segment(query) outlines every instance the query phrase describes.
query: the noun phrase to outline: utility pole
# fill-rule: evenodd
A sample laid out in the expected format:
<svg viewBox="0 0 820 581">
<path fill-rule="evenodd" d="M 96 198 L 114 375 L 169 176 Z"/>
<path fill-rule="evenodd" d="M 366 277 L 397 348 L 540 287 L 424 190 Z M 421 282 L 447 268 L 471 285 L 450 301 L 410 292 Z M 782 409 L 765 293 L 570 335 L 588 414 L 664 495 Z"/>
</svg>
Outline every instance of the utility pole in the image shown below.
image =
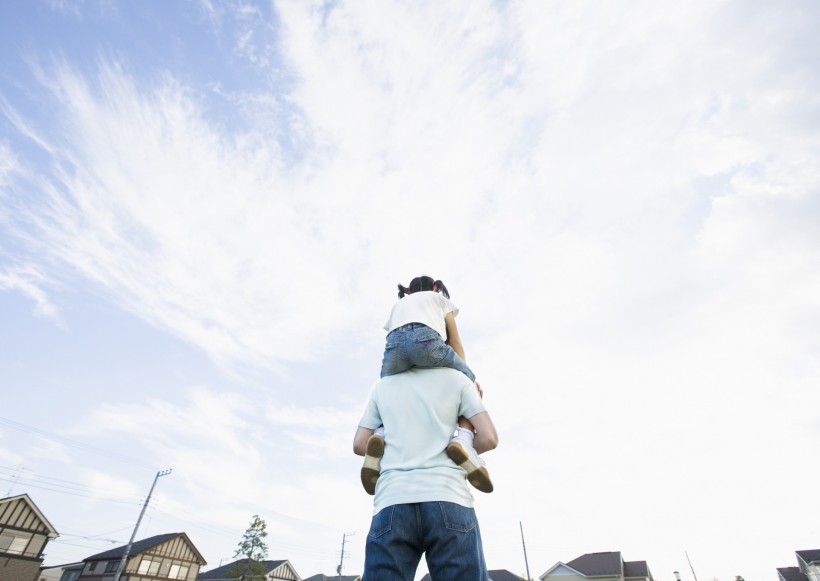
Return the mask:
<svg viewBox="0 0 820 581">
<path fill-rule="evenodd" d="M 521 521 L 519 521 L 522 543 L 523 550 L 527 577 L 527 581 L 530 581 L 531 579 L 528 562 L 525 543 L 524 539 L 523 528 Z"/>
<path fill-rule="evenodd" d="M 691 570 L 695 581 L 697 581 L 697 577 L 696 575 L 690 559 L 689 560 L 688 552 L 685 551 L 685 554 Z"/>
<path fill-rule="evenodd" d="M 127 561 L 129 554 L 142 519 L 151 498 L 155 486 L 159 477 L 167 475 L 171 473 L 173 469 L 167 469 L 157 473 L 144 503 L 130 539 L 127 545 L 117 570 L 113 578 L 113 581 L 119 581 Z"/>
<path fill-rule="evenodd" d="M 347 537 L 353 536 L 356 533 L 344 533 L 343 535 L 342 546 L 341 550 L 340 563 L 338 566 L 337 571 L 338 575 L 338 579 L 341 579 L 344 559 L 345 554 L 344 549 Z"/>
</svg>

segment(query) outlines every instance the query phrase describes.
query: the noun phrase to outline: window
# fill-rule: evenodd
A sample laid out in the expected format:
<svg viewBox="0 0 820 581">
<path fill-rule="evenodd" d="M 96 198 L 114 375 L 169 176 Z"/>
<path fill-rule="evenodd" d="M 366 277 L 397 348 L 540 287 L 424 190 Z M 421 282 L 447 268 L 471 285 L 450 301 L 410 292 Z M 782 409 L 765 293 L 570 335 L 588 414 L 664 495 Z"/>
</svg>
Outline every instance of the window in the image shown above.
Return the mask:
<svg viewBox="0 0 820 581">
<path fill-rule="evenodd" d="M 0 534 L 0 552 L 3 552 L 15 554 L 23 554 L 29 542 L 31 535 L 21 534 L 17 534 L 7 531 Z"/>
<path fill-rule="evenodd" d="M 116 572 L 119 566 L 120 561 L 109 561 L 106 566 L 105 571 L 106 573 L 115 572 Z"/>
<path fill-rule="evenodd" d="M 161 561 L 154 561 L 148 558 L 143 558 L 139 566 L 138 571 L 139 574 L 144 574 L 153 575 L 157 573 L 160 567 Z"/>
<path fill-rule="evenodd" d="M 169 575 L 169 579 L 186 579 L 189 571 L 189 566 L 180 564 L 172 564 L 170 568 Z"/>
<path fill-rule="evenodd" d="M 91 572 L 95 571 L 97 564 L 97 562 L 92 562 L 89 567 L 89 572 Z"/>
</svg>

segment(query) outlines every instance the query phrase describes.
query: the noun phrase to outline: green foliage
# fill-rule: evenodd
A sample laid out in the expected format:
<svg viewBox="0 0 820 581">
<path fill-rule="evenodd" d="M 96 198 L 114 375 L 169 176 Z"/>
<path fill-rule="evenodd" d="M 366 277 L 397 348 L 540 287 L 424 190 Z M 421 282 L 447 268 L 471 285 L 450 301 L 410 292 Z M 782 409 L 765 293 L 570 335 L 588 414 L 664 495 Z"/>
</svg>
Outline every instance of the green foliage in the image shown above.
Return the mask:
<svg viewBox="0 0 820 581">
<path fill-rule="evenodd" d="M 244 580 L 262 579 L 267 572 L 263 562 L 268 554 L 268 548 L 264 539 L 268 536 L 266 522 L 257 515 L 254 515 L 249 526 L 238 544 L 234 557 L 241 557 L 245 558 L 229 571 L 229 576 Z"/>
</svg>

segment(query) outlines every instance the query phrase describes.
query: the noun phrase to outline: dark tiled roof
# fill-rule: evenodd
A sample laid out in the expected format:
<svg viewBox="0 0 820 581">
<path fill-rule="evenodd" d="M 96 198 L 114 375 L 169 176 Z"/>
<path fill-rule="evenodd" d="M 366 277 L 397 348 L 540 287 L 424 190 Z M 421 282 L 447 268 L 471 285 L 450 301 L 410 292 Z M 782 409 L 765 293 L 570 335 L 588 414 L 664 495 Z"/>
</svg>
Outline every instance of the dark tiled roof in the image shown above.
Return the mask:
<svg viewBox="0 0 820 581">
<path fill-rule="evenodd" d="M 167 534 L 159 535 L 133 542 L 129 555 L 133 556 L 185 533 L 169 533 Z M 84 559 L 85 562 L 89 561 L 110 560 L 123 557 L 127 544 L 119 547 L 100 553 L 91 556 Z"/>
<path fill-rule="evenodd" d="M 486 572 L 490 574 L 490 581 L 520 581 L 524 578 L 517 575 L 514 575 L 505 569 L 495 569 Z M 423 577 L 422 576 L 421 581 L 430 581 L 430 573 L 428 573 Z"/>
<path fill-rule="evenodd" d="M 247 563 L 249 559 L 241 559 L 206 572 L 200 573 L 197 578 L 199 580 L 206 580 L 229 579 L 229 572 L 236 566 L 242 564 Z M 268 573 L 274 569 L 285 563 L 285 560 L 267 560 L 262 562 L 266 568 L 266 573 Z"/>
<path fill-rule="evenodd" d="M 522 581 L 523 578 L 519 576 L 514 574 L 507 570 L 488 570 L 489 576 L 491 581 Z"/>
<path fill-rule="evenodd" d="M 777 571 L 780 577 L 785 581 L 808 581 L 807 576 L 801 572 L 799 567 L 786 567 L 784 568 L 778 568 Z"/>
<path fill-rule="evenodd" d="M 620 576 L 622 572 L 622 562 L 621 555 L 619 551 L 607 552 L 591 553 L 585 554 L 565 564 L 586 576 Z"/>
<path fill-rule="evenodd" d="M 337 575 L 329 576 L 322 574 L 317 574 L 302 580 L 305 581 L 339 581 L 340 578 L 343 581 L 361 581 L 361 576 L 357 575 L 342 575 L 341 578 Z"/>
<path fill-rule="evenodd" d="M 491 581 L 522 581 L 523 578 L 510 572 L 507 570 L 489 570 L 488 573 Z M 421 581 L 431 581 L 431 577 L 428 572 L 422 579 Z"/>
<path fill-rule="evenodd" d="M 816 549 L 814 550 L 807 550 L 795 551 L 799 558 L 807 564 L 820 561 L 820 549 Z"/>
<path fill-rule="evenodd" d="M 651 574 L 649 571 L 646 561 L 632 561 L 623 563 L 624 570 L 623 571 L 625 578 L 633 578 L 638 577 L 651 579 Z"/>
</svg>

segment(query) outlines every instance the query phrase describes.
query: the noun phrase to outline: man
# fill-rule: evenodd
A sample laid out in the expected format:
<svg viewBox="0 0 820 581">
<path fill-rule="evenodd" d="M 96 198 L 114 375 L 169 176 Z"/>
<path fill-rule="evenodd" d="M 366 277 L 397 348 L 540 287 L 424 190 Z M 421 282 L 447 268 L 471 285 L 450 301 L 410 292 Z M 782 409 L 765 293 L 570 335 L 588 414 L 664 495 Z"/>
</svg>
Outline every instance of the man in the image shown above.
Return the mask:
<svg viewBox="0 0 820 581">
<path fill-rule="evenodd" d="M 496 448 L 498 439 L 495 427 L 474 384 L 461 372 L 446 368 L 413 368 L 402 373 L 382 378 L 374 387 L 354 439 L 354 453 L 364 457 L 369 439 L 376 427 L 383 426 L 385 446 L 374 498 L 374 514 L 367 540 L 363 581 L 412 581 L 420 559 L 424 553 L 432 581 L 489 581 L 480 534 L 465 471 L 448 458 L 446 450 L 457 427 L 457 418 L 462 415 L 471 421 L 476 431 L 473 443 L 476 452 L 481 453 Z M 469 464 L 478 465 L 478 458 L 473 458 Z"/>
</svg>

